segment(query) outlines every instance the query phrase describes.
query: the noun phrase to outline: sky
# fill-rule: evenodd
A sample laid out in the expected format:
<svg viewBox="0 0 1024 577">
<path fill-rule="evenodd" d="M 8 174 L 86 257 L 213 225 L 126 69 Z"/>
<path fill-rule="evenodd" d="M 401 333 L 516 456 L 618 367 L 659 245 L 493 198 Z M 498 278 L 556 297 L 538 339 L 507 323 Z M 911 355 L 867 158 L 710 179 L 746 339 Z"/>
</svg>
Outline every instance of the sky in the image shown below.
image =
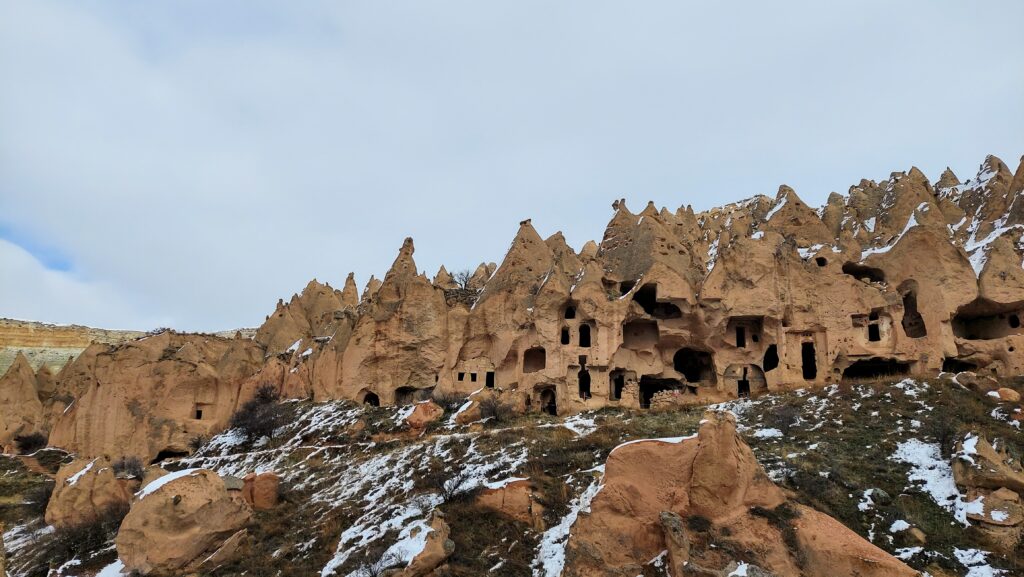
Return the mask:
<svg viewBox="0 0 1024 577">
<path fill-rule="evenodd" d="M 406 236 L 415 238 L 417 265 L 432 277 L 442 263 L 452 271 L 501 260 L 522 219 L 530 218 L 542 237 L 561 230 L 574 248 L 600 238 L 618 197 L 637 213 L 649 200 L 672 209 L 689 204 L 697 211 L 790 185 L 811 205 L 821 205 L 830 192 L 916 165 L 934 180 L 949 165 L 962 178 L 972 177 L 987 154 L 996 154 L 1015 170 L 1024 149 L 1024 1 L 1002 1 L 661 2 L 547 1 L 179 1 L 175 2 L 0 0 L 0 317 L 145 330 L 161 326 L 202 331 L 258 326 L 280 298 L 287 299 L 314 278 L 340 288 L 351 270 L 360 286 L 386 272 Z"/>
</svg>

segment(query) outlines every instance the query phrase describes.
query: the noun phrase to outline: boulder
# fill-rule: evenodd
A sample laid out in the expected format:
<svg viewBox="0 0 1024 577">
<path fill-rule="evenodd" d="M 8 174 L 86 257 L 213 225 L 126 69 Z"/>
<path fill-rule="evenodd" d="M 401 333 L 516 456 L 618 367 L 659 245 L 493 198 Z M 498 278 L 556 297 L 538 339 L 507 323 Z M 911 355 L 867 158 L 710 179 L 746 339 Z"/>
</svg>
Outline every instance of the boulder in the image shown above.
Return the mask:
<svg viewBox="0 0 1024 577">
<path fill-rule="evenodd" d="M 133 490 L 139 485 L 138 481 L 116 478 L 110 461 L 105 458 L 77 459 L 59 469 L 55 478 L 55 485 L 46 509 L 44 517 L 48 524 L 60 527 L 79 525 L 93 521 L 115 508 L 127 509 L 132 498 Z"/>
<path fill-rule="evenodd" d="M 994 490 L 1005 488 L 1018 493 L 1024 492 L 1024 474 L 1019 463 L 1007 455 L 1004 450 L 997 451 L 985 438 L 970 434 L 958 443 L 952 466 L 956 485 L 966 488 L 976 488 Z"/>
<path fill-rule="evenodd" d="M 1013 389 L 1002 387 L 997 390 L 998 395 L 1001 400 L 1015 403 L 1020 401 L 1021 397 L 1020 393 Z"/>
<path fill-rule="evenodd" d="M 406 422 L 411 429 L 416 430 L 424 430 L 428 424 L 441 418 L 444 413 L 444 409 L 432 401 L 428 400 L 416 404 L 411 414 L 406 418 Z"/>
<path fill-rule="evenodd" d="M 426 536 L 425 544 L 423 550 L 413 558 L 405 568 L 398 573 L 396 577 L 424 577 L 429 575 L 447 559 L 454 551 L 455 546 L 453 541 L 449 538 L 450 528 L 439 511 L 434 511 L 429 526 L 429 532 Z"/>
<path fill-rule="evenodd" d="M 544 506 L 534 498 L 534 487 L 531 481 L 526 479 L 512 481 L 499 488 L 481 490 L 476 499 L 476 506 L 494 511 L 531 526 L 535 530 L 541 532 L 545 530 L 543 515 Z"/>
<path fill-rule="evenodd" d="M 779 577 L 853 575 L 865 577 L 911 577 L 918 573 L 821 512 L 793 503 L 769 479 L 737 432 L 734 417 L 728 413 L 706 413 L 696 438 L 635 441 L 616 447 L 609 456 L 599 491 L 571 528 L 566 550 L 566 577 L 635 577 L 654 558 L 667 549 L 671 575 L 727 575 L 725 568 L 739 568 L 719 549 L 710 547 L 707 539 L 687 539 L 685 519 L 699 516 L 710 522 L 709 531 L 727 533 L 735 546 L 751 557 L 746 562 Z M 796 539 L 786 539 L 784 529 Z"/>
<path fill-rule="evenodd" d="M 271 471 L 258 474 L 248 474 L 243 480 L 242 497 L 254 510 L 268 510 L 276 507 L 278 503 L 280 480 L 279 476 Z"/>
<path fill-rule="evenodd" d="M 127 571 L 137 571 L 145 575 L 171 575 L 195 571 L 202 567 L 207 570 L 212 569 L 206 560 L 212 556 L 222 562 L 230 560 L 232 551 L 236 551 L 244 536 L 243 532 L 251 517 L 251 510 L 241 497 L 233 497 L 226 489 L 223 481 L 217 473 L 202 469 L 189 469 L 166 475 L 146 485 L 137 495 L 121 525 L 115 541 L 117 552 Z"/>
</svg>

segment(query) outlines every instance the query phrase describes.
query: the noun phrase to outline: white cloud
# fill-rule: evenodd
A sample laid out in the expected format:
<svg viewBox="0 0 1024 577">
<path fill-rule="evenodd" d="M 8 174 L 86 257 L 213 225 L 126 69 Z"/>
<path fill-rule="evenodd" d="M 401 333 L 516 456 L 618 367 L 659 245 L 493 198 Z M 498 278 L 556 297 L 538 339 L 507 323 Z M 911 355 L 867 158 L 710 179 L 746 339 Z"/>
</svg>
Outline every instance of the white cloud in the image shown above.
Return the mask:
<svg viewBox="0 0 1024 577">
<path fill-rule="evenodd" d="M 157 318 L 142 311 L 130 304 L 131 298 L 119 293 L 116 288 L 106 283 L 88 281 L 76 278 L 72 273 L 47 269 L 29 253 L 17 245 L 0 238 L 0 275 L 4 280 L 0 285 L 0 301 L 3 305 L 3 314 L 14 311 L 17 318 L 64 324 L 81 324 L 111 328 L 153 328 L 168 324 L 169 320 Z"/>
<path fill-rule="evenodd" d="M 1011 162 L 1024 150 L 1024 76 L 1011 73 L 1024 58 L 1024 41 L 1013 25 L 1024 18 L 1024 4 L 1014 1 L 936 7 L 931 2 L 792 4 L 752 2 L 737 15 L 735 4 L 692 7 L 667 1 L 638 7 L 599 2 L 223 3 L 187 2 L 132 4 L 61 3 L 41 1 L 0 4 L 0 172 L 0 221 L 50 240 L 83 272 L 121 294 L 138 295 L 137 310 L 173 320 L 179 328 L 208 330 L 258 324 L 280 296 L 288 296 L 315 276 L 338 284 L 353 269 L 361 282 L 386 270 L 405 236 L 416 238 L 418 264 L 432 274 L 443 261 L 452 270 L 501 257 L 520 220 L 531 217 L 543 235 L 562 229 L 575 247 L 601 234 L 612 199 L 626 197 L 637 210 L 649 199 L 672 207 L 690 203 L 699 209 L 792 184 L 807 202 L 822 202 L 829 191 L 915 164 L 935 176 L 949 163 L 966 174 L 990 151 Z M 0 316 L 24 314 L 0 302 Z"/>
</svg>

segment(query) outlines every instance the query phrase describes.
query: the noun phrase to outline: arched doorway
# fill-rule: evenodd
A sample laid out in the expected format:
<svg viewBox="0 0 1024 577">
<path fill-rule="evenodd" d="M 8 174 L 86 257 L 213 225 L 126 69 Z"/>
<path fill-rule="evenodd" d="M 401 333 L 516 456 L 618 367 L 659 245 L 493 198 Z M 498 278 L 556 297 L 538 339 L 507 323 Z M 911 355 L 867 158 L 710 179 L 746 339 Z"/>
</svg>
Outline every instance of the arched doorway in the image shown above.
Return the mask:
<svg viewBox="0 0 1024 577">
<path fill-rule="evenodd" d="M 764 372 L 761 368 L 753 364 L 735 364 L 729 366 L 725 371 L 724 376 L 726 383 L 730 388 L 735 387 L 737 397 L 742 398 L 760 394 L 767 390 L 767 384 Z"/>
<path fill-rule="evenodd" d="M 362 402 L 367 405 L 378 407 L 380 406 L 380 401 L 378 395 L 372 392 L 367 392 L 364 396 Z"/>
<path fill-rule="evenodd" d="M 557 412 L 556 397 L 554 389 L 548 388 L 540 391 L 540 402 L 541 410 L 546 413 L 553 416 L 557 416 Z"/>
</svg>

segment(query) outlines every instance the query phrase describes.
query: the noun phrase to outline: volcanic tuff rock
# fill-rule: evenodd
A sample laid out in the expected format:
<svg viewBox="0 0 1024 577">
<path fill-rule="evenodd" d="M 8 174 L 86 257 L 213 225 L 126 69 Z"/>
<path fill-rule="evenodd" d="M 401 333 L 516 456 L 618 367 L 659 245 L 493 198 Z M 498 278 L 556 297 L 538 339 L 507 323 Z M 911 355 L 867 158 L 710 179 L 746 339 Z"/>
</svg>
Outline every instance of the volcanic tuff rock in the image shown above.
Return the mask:
<svg viewBox="0 0 1024 577">
<path fill-rule="evenodd" d="M 697 548 L 686 536 L 690 529 L 681 520 L 699 518 L 710 524 L 709 530 L 735 541 L 751 563 L 782 577 L 794 576 L 827 577 L 836 575 L 887 576 L 912 576 L 918 573 L 829 517 L 807 507 L 788 502 L 784 493 L 769 480 L 751 450 L 736 433 L 736 424 L 732 414 L 708 412 L 695 438 L 639 441 L 617 447 L 607 460 L 602 486 L 587 511 L 581 513 L 568 540 L 566 572 L 567 576 L 594 577 L 632 577 L 643 572 L 643 566 L 667 549 L 673 576 L 684 566 L 698 574 L 712 574 L 732 561 L 731 555 L 717 548 Z"/>
<path fill-rule="evenodd" d="M 173 575 L 196 571 L 207 572 L 223 562 L 229 560 L 245 536 L 245 525 L 250 521 L 251 511 L 241 497 L 229 494 L 221 478 L 212 471 L 197 469 L 174 473 L 153 481 L 139 493 L 119 529 L 116 540 L 117 554 L 127 570 L 149 575 Z"/>
<path fill-rule="evenodd" d="M 46 508 L 45 519 L 47 523 L 56 526 L 73 526 L 95 521 L 109 509 L 120 506 L 127 507 L 139 482 L 134 480 L 116 478 L 110 461 L 102 457 L 89 460 L 78 459 L 60 469 L 56 475 L 54 489 Z"/>
<path fill-rule="evenodd" d="M 892 374 L 929 375 L 942 370 L 1002 376 L 1024 373 L 1024 162 L 1014 173 L 999 159 L 988 157 L 975 177 L 963 181 L 947 170 L 934 186 L 916 167 L 879 181 L 863 180 L 814 210 L 789 187 L 696 214 L 688 205 L 673 211 L 649 205 L 636 214 L 620 199 L 600 243 L 588 242 L 577 254 L 558 232 L 545 238 L 525 219 L 500 265 L 480 264 L 461 287 L 444 267 L 432 280 L 417 270 L 412 239 L 406 239 L 384 280 L 371 278 L 360 295 L 352 274 L 340 291 L 315 280 L 275 309 L 251 339 L 164 333 L 117 345 L 92 344 L 56 375 L 13 366 L 0 385 L 0 394 L 11 401 L 0 412 L 6 443 L 17 431 L 52 430 L 51 443 L 87 456 L 135 454 L 147 459 L 188 451 L 188 440 L 223 428 L 232 412 L 261 384 L 272 384 L 287 398 L 348 399 L 375 404 L 410 404 L 435 392 L 464 395 L 485 388 L 517 410 L 569 414 L 606 406 L 659 408 L 706 403 L 841 380 Z"/>
</svg>

